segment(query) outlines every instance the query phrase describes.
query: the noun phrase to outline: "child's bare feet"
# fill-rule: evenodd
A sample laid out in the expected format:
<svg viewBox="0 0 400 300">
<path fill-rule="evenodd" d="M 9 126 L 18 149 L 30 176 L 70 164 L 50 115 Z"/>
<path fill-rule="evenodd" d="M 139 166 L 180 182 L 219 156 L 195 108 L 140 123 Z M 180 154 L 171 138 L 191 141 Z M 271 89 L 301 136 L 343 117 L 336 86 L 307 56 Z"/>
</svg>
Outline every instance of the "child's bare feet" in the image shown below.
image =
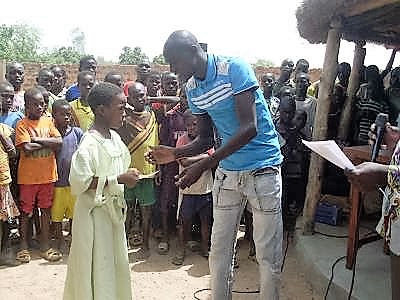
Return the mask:
<svg viewBox="0 0 400 300">
<path fill-rule="evenodd" d="M 138 260 L 144 260 L 150 257 L 150 251 L 149 249 L 141 248 L 140 248 L 138 252 L 135 253 L 135 258 Z"/>
<path fill-rule="evenodd" d="M 183 265 L 184 260 L 185 256 L 185 252 L 181 250 L 178 251 L 178 252 L 173 258 L 171 262 L 175 265 Z"/>
</svg>

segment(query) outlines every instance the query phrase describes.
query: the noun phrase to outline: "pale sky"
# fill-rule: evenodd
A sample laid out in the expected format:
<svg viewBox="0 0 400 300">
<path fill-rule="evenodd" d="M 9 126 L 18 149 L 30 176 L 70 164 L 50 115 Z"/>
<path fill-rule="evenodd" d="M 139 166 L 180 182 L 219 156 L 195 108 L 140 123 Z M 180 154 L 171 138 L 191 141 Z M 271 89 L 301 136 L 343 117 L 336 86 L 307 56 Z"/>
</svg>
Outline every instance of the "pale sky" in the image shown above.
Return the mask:
<svg viewBox="0 0 400 300">
<path fill-rule="evenodd" d="M 312 67 L 322 67 L 325 50 L 325 45 L 312 45 L 298 35 L 295 12 L 302 0 L 248 0 L 244 1 L 212 0 L 187 1 L 181 0 L 167 0 L 140 1 L 134 0 L 108 1 L 103 4 L 99 1 L 87 0 L 54 1 L 44 0 L 34 1 L 28 0 L 14 1 L 2 1 L 2 15 L 0 22 L 8 24 L 25 23 L 39 28 L 42 38 L 42 46 L 49 48 L 71 45 L 71 30 L 77 26 L 86 34 L 86 53 L 104 57 L 108 60 L 117 61 L 123 46 L 140 46 L 151 59 L 162 52 L 164 42 L 170 33 L 178 29 L 187 29 L 196 35 L 199 41 L 208 43 L 209 52 L 225 55 L 240 56 L 252 63 L 258 58 L 272 60 L 277 66 L 284 58 L 291 58 L 295 61 L 300 58 L 306 58 Z M 366 65 L 375 64 L 384 69 L 392 51 L 376 45 L 367 45 Z M 339 62 L 346 61 L 352 64 L 354 44 L 342 41 Z M 400 52 L 395 60 L 395 66 L 400 64 Z"/>
</svg>

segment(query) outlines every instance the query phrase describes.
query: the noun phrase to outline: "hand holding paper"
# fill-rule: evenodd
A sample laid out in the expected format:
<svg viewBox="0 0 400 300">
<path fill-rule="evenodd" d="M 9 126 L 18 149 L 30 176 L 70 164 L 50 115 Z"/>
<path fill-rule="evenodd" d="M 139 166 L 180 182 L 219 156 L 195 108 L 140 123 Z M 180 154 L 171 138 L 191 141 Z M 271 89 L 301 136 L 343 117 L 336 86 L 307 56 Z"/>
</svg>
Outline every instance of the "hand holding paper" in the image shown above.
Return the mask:
<svg viewBox="0 0 400 300">
<path fill-rule="evenodd" d="M 352 170 L 354 169 L 354 165 L 349 159 L 342 151 L 336 143 L 336 142 L 332 140 L 324 141 L 317 141 L 311 142 L 302 140 L 303 144 L 322 157 L 330 162 L 334 164 L 342 169 L 347 169 Z"/>
</svg>

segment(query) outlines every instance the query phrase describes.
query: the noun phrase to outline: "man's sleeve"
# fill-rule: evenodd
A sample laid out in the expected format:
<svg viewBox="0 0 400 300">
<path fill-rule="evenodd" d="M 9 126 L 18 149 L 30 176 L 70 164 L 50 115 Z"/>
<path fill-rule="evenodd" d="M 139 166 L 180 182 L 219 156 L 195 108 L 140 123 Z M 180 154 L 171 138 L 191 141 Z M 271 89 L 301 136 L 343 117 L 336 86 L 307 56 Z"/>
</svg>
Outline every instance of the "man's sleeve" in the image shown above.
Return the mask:
<svg viewBox="0 0 400 300">
<path fill-rule="evenodd" d="M 243 60 L 239 58 L 234 58 L 230 63 L 229 69 L 229 73 L 232 85 L 233 95 L 235 95 L 251 89 L 255 89 L 259 87 L 259 84 L 252 68 L 248 63 Z"/>
<path fill-rule="evenodd" d="M 30 143 L 31 141 L 31 137 L 26 127 L 25 129 L 24 122 L 20 121 L 19 121 L 16 128 L 16 136 L 15 145 L 18 146 L 25 143 Z"/>
</svg>

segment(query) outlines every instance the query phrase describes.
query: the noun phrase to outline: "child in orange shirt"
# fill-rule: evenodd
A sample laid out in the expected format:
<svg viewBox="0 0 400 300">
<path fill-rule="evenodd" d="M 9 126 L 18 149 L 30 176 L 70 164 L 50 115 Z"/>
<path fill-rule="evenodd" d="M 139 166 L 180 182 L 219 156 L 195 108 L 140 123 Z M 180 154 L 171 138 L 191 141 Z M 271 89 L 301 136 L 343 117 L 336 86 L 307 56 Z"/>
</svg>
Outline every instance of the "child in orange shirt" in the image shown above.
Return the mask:
<svg viewBox="0 0 400 300">
<path fill-rule="evenodd" d="M 27 264 L 31 259 L 27 241 L 29 219 L 32 215 L 34 207 L 37 206 L 41 211 L 41 235 L 40 240 L 41 256 L 49 261 L 57 261 L 61 258 L 61 254 L 57 251 L 49 247 L 50 209 L 52 205 L 54 185 L 58 178 L 56 165 L 55 152 L 62 146 L 62 139 L 60 134 L 54 125 L 52 119 L 43 116 L 45 105 L 42 93 L 36 87 L 26 91 L 24 96 L 26 117 L 17 124 L 16 133 L 16 146 L 20 149 L 21 153 L 18 169 L 18 176 L 17 180 L 20 188 L 20 204 L 21 216 L 20 221 L 21 233 L 21 250 L 17 254 L 16 260 Z"/>
</svg>

